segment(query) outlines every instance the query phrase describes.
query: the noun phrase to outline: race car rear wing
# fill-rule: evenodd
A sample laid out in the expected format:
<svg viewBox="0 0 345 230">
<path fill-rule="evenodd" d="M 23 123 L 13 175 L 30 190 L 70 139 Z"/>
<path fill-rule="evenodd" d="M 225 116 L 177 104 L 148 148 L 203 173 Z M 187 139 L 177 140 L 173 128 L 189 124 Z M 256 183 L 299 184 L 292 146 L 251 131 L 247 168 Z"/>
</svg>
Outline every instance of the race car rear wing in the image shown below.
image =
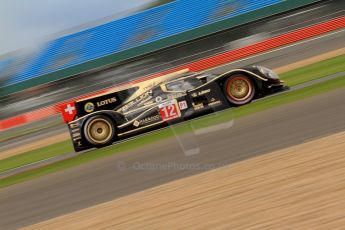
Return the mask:
<svg viewBox="0 0 345 230">
<path fill-rule="evenodd" d="M 76 119 L 96 111 L 105 110 L 113 110 L 124 102 L 128 98 L 138 90 L 138 87 L 131 87 L 133 88 L 126 89 L 119 91 L 106 94 L 102 94 L 94 97 L 89 97 L 81 100 L 70 102 L 65 103 L 60 106 L 60 110 L 62 114 L 64 122 L 68 123 Z"/>
</svg>

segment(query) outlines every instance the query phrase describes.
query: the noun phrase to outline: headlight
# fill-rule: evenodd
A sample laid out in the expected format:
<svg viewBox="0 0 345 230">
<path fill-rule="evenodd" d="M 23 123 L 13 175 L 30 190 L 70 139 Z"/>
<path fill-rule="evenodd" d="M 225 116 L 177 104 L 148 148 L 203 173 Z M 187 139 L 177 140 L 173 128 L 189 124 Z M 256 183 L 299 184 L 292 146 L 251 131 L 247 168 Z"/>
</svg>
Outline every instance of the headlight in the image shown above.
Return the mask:
<svg viewBox="0 0 345 230">
<path fill-rule="evenodd" d="M 272 79 L 279 79 L 279 76 L 273 71 L 272 70 L 262 66 L 257 66 L 257 69 L 264 75 Z"/>
</svg>

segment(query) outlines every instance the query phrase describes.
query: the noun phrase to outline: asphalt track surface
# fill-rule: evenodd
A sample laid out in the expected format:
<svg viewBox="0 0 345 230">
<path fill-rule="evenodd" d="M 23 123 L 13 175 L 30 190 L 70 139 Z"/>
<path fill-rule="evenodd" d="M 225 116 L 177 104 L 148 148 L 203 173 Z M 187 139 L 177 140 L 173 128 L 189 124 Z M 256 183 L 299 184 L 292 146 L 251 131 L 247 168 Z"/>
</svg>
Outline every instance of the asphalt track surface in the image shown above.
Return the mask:
<svg viewBox="0 0 345 230">
<path fill-rule="evenodd" d="M 104 202 L 174 180 L 195 174 L 221 166 L 230 164 L 267 153 L 272 151 L 345 130 L 345 106 L 344 102 L 345 94 L 345 88 L 335 91 L 269 110 L 236 120 L 232 120 L 230 115 L 227 128 L 199 135 L 195 133 L 187 134 L 177 138 L 171 138 L 161 142 L 148 145 L 143 148 L 112 156 L 93 162 L 47 176 L 29 181 L 0 190 L 0 229 L 13 229 L 25 226 Z M 279 67 L 288 64 L 332 50 L 343 47 L 345 43 L 344 31 L 338 31 L 337 33 L 255 57 L 241 62 L 264 64 L 271 68 Z M 230 65 L 220 67 L 211 71 L 222 71 L 235 65 L 244 65 L 238 62 Z M 198 154 L 187 156 L 184 150 L 199 150 Z M 116 148 L 115 145 L 108 148 Z"/>
<path fill-rule="evenodd" d="M 0 226 L 4 229 L 11 229 L 21 227 L 104 202 L 174 180 L 221 166 L 230 164 L 267 153 L 275 150 L 305 142 L 309 140 L 345 130 L 345 106 L 343 98 L 345 97 L 345 89 L 341 89 L 291 104 L 279 107 L 240 119 L 232 121 L 230 116 L 227 128 L 204 134 L 198 135 L 194 133 L 187 134 L 177 138 L 171 138 L 158 143 L 151 144 L 139 149 L 112 156 L 93 162 L 40 178 L 2 189 L 0 193 Z M 199 153 L 191 156 L 181 149 L 189 150 L 198 149 Z"/>
</svg>

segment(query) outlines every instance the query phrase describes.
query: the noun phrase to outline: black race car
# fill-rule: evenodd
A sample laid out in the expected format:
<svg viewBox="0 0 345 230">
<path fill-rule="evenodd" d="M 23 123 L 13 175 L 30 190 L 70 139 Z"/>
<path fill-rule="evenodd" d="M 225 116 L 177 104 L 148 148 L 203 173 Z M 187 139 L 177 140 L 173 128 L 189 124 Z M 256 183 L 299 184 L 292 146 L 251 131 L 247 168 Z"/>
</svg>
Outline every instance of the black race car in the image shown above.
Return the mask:
<svg viewBox="0 0 345 230">
<path fill-rule="evenodd" d="M 235 106 L 240 106 L 251 102 L 252 100 L 287 88 L 275 73 L 270 69 L 260 66 L 252 66 L 233 70 L 218 75 L 203 73 L 196 73 L 183 70 L 152 79 L 126 87 L 120 87 L 115 91 L 73 102 L 63 104 L 61 108 L 65 121 L 68 125 L 75 151 L 79 151 L 95 147 L 103 147 L 122 139 L 167 125 L 186 120 L 205 114 Z"/>
</svg>

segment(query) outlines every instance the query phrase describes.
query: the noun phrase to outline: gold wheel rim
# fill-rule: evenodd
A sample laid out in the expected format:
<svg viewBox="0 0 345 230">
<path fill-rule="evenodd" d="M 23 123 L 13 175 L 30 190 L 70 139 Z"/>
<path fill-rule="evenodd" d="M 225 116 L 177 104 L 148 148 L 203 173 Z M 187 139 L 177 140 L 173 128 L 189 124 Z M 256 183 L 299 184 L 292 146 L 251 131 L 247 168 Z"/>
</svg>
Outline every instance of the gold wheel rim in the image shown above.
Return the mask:
<svg viewBox="0 0 345 230">
<path fill-rule="evenodd" d="M 111 125 L 107 120 L 99 118 L 100 119 L 95 119 L 93 120 L 89 123 L 87 131 L 88 131 L 88 136 L 94 143 L 101 144 L 107 143 L 110 139 L 112 137 L 113 131 L 111 127 Z"/>
<path fill-rule="evenodd" d="M 247 79 L 242 77 L 237 77 L 239 78 L 235 78 L 230 81 L 227 88 L 229 97 L 238 101 L 246 100 L 250 95 L 252 91 L 252 89 L 250 83 Z"/>
</svg>

